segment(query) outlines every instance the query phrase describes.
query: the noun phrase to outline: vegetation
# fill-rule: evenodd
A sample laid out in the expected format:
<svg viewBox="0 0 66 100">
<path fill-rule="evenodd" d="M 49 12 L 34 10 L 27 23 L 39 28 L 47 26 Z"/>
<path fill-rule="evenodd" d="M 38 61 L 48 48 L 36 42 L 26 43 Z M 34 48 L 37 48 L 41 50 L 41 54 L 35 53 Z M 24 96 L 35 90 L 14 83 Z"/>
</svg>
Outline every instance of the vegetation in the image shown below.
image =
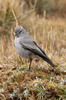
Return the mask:
<svg viewBox="0 0 66 100">
<path fill-rule="evenodd" d="M 53 2 L 51 2 L 48 0 L 42 0 L 40 1 L 44 2 L 43 6 L 41 6 L 39 5 L 43 3 L 38 3 L 40 4 L 36 3 L 40 0 L 38 0 L 34 2 L 32 1 L 34 0 L 4 0 L 6 1 L 0 0 L 0 100 L 66 100 L 66 30 L 65 7 L 66 1 L 64 0 L 53 0 Z M 52 60 L 58 67 L 54 69 L 52 67 L 42 60 L 36 59 L 33 60 L 32 65 L 32 69 L 33 71 L 29 73 L 27 72 L 26 71 L 29 65 L 28 60 L 26 60 L 22 58 L 20 58 L 16 52 L 14 45 L 14 41 L 13 43 L 14 37 L 13 30 L 18 24 L 23 26 L 29 33 L 34 39 L 43 49 Z M 42 10 L 40 10 L 41 13 L 35 13 L 38 12 L 39 6 L 40 6 Z M 25 5 L 29 5 L 28 4 L 31 6 L 27 9 L 25 9 Z M 45 1 L 48 2 L 45 6 L 45 2 Z M 52 7 L 51 9 L 51 5 L 53 5 Z M 43 13 L 44 11 L 45 9 L 45 13 Z M 42 17 L 38 16 L 41 15 Z"/>
</svg>

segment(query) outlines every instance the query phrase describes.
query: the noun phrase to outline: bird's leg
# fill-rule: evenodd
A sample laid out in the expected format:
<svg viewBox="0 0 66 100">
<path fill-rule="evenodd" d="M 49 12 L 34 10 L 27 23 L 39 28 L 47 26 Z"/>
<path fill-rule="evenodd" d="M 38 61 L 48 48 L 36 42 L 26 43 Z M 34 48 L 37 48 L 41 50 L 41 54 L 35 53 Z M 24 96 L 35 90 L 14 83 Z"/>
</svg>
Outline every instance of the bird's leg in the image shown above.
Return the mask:
<svg viewBox="0 0 66 100">
<path fill-rule="evenodd" d="M 31 68 L 32 59 L 30 57 L 29 62 L 30 62 L 29 65 L 29 71 L 31 71 L 30 67 Z"/>
</svg>

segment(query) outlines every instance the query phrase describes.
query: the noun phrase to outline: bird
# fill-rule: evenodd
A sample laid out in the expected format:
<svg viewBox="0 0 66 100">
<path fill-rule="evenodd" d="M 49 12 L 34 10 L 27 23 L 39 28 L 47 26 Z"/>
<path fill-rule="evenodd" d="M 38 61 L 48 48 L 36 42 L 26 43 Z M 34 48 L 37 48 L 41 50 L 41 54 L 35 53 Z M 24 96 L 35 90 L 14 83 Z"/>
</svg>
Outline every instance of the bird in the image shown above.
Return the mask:
<svg viewBox="0 0 66 100">
<path fill-rule="evenodd" d="M 32 38 L 29 34 L 24 27 L 20 26 L 16 26 L 18 27 L 15 27 L 14 32 L 15 37 L 14 40 L 15 47 L 18 54 L 23 58 L 29 59 L 29 68 L 28 69 L 30 72 L 31 68 L 31 64 L 33 59 L 39 57 L 37 58 L 41 58 L 53 67 L 57 67 L 46 54 L 41 48 L 38 44 L 37 46 L 37 44 Z"/>
</svg>

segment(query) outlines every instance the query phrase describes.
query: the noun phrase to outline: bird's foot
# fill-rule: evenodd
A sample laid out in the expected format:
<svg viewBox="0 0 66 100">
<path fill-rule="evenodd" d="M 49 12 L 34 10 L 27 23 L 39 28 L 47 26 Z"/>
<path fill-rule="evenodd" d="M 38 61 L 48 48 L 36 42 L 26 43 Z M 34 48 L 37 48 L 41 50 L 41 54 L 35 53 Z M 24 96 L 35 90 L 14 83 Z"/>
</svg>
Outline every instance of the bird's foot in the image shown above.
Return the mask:
<svg viewBox="0 0 66 100">
<path fill-rule="evenodd" d="M 24 71 L 28 73 L 32 72 L 32 70 L 31 69 L 27 69 L 27 70 Z"/>
</svg>

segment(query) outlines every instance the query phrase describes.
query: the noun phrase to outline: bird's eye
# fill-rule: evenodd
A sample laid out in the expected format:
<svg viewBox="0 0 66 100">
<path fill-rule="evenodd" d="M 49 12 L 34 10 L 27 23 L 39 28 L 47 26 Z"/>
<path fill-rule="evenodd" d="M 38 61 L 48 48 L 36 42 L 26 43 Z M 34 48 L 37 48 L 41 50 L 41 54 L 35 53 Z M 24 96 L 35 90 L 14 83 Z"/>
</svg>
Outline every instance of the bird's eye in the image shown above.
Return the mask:
<svg viewBox="0 0 66 100">
<path fill-rule="evenodd" d="M 19 34 L 23 31 L 21 30 L 17 33 Z"/>
</svg>

